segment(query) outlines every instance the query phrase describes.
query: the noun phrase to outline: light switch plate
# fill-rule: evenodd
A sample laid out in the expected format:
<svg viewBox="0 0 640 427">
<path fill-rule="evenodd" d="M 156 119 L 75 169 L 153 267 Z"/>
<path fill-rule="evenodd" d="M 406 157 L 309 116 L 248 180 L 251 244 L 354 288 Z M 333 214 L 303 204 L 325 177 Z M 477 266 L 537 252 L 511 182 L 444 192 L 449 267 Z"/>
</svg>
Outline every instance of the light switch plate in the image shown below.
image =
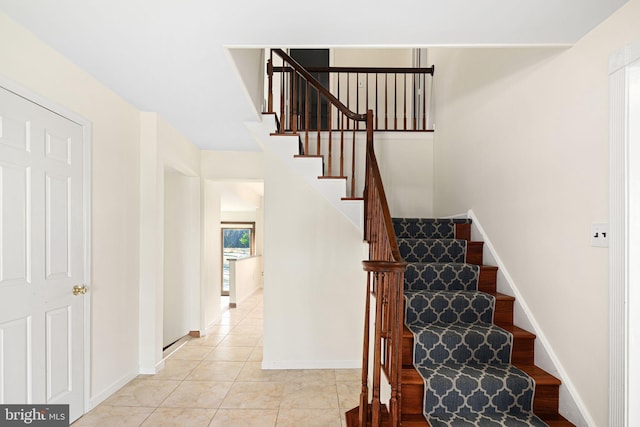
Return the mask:
<svg viewBox="0 0 640 427">
<path fill-rule="evenodd" d="M 591 246 L 596 247 L 609 247 L 609 236 L 608 223 L 592 223 L 591 228 Z"/>
</svg>

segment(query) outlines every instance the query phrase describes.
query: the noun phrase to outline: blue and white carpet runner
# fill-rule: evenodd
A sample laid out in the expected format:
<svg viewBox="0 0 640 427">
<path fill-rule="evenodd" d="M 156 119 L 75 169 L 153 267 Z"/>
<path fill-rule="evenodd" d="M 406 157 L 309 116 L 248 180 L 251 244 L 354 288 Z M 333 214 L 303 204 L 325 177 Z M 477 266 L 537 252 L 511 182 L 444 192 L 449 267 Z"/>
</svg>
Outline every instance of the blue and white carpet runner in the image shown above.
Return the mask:
<svg viewBox="0 0 640 427">
<path fill-rule="evenodd" d="M 447 426 L 547 426 L 532 412 L 535 382 L 524 372 L 510 364 L 513 341 L 512 334 L 492 324 L 496 299 L 491 295 L 478 291 L 479 266 L 465 263 L 467 242 L 455 238 L 455 223 L 470 223 L 464 218 L 451 220 L 395 218 L 393 222 L 401 255 L 408 264 L 405 274 L 405 324 L 414 336 L 414 365 L 425 382 L 424 415 L 432 427 Z"/>
</svg>

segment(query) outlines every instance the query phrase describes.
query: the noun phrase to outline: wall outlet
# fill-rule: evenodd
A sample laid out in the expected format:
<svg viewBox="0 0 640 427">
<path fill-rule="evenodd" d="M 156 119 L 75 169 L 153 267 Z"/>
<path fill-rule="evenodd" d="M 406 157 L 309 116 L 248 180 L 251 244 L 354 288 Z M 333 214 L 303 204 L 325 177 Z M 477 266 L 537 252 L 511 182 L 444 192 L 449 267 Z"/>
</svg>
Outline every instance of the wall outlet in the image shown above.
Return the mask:
<svg viewBox="0 0 640 427">
<path fill-rule="evenodd" d="M 592 223 L 591 228 L 591 246 L 596 247 L 609 247 L 609 230 L 608 223 Z"/>
</svg>

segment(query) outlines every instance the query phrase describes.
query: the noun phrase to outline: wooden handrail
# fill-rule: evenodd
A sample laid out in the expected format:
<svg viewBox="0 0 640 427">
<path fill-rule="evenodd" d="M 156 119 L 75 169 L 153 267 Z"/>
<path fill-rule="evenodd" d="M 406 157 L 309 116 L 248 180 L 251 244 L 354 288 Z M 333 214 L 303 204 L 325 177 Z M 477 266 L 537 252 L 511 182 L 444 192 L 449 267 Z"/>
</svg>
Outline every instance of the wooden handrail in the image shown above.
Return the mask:
<svg viewBox="0 0 640 427">
<path fill-rule="evenodd" d="M 380 386 L 381 372 L 385 371 L 391 387 L 391 394 L 389 405 L 390 427 L 400 427 L 401 409 L 401 382 L 402 354 L 401 347 L 404 313 L 404 273 L 407 264 L 401 257 L 375 153 L 373 141 L 373 113 L 370 109 L 367 114 L 367 131 L 365 205 L 365 239 L 369 244 L 369 260 L 363 261 L 363 267 L 367 274 L 367 294 L 365 312 L 365 327 L 363 345 L 363 360 L 362 379 L 359 414 L 359 426 L 364 427 L 370 421 L 372 426 L 380 426 L 381 418 Z M 370 408 L 365 403 L 368 397 L 369 356 L 372 347 L 373 347 L 372 397 Z M 369 293 L 376 296 L 373 346 L 370 343 L 370 319 L 371 305 Z"/>
<path fill-rule="evenodd" d="M 369 109 L 374 109 L 374 130 L 413 132 L 433 132 L 430 110 L 431 103 L 426 101 L 431 95 L 430 85 L 432 84 L 435 67 L 360 67 L 338 66 L 313 66 L 311 67 L 302 67 L 308 74 L 299 74 L 305 78 L 321 75 L 326 76 L 327 80 L 333 82 L 335 92 L 334 97 L 347 109 L 361 116 Z M 274 50 L 283 60 L 281 67 L 271 64 L 269 72 L 285 76 L 292 76 L 300 73 L 300 68 L 285 61 L 284 52 Z M 322 125 L 324 130 L 333 129 L 336 123 L 331 121 Z M 317 94 L 324 96 L 331 91 L 324 86 Z M 363 130 L 359 123 L 364 121 L 360 118 L 352 127 L 357 130 Z M 346 121 L 346 129 L 350 129 L 352 122 Z M 346 112 L 342 106 L 339 111 Z"/>
<path fill-rule="evenodd" d="M 321 109 L 321 97 L 328 101 L 328 116 L 332 117 L 332 107 L 337 110 L 336 118 L 340 135 L 339 179 L 345 178 L 344 152 L 345 148 L 345 129 L 353 135 L 351 143 L 350 161 L 351 196 L 354 197 L 356 176 L 356 133 L 360 122 L 365 123 L 366 136 L 364 189 L 365 217 L 364 237 L 369 244 L 369 259 L 362 262 L 367 275 L 367 286 L 364 329 L 362 379 L 358 422 L 360 427 L 380 427 L 382 420 L 382 404 L 380 400 L 381 373 L 385 372 L 391 388 L 391 397 L 389 403 L 390 427 L 400 427 L 402 353 L 401 348 L 404 311 L 404 299 L 403 295 L 405 263 L 400 254 L 374 148 L 374 112 L 369 108 L 366 114 L 359 114 L 352 111 L 333 95 L 307 70 L 280 49 L 273 49 L 272 54 L 278 55 L 287 66 L 274 67 L 272 55 L 267 65 L 269 92 L 268 104 L 269 112 L 273 112 L 273 76 L 276 69 L 288 70 L 289 75 L 286 81 L 284 71 L 280 75 L 280 112 L 284 122 L 286 100 L 290 102 L 289 115 L 290 131 L 304 132 L 304 155 L 310 155 L 309 132 L 311 124 L 309 114 L 310 89 L 316 90 L 317 110 Z M 315 148 L 316 156 L 323 157 L 320 151 L 325 142 L 321 138 L 322 125 L 319 113 L 316 118 L 317 143 Z M 329 178 L 331 177 L 333 148 L 332 131 L 328 131 Z M 371 324 L 369 316 L 371 312 L 371 296 L 375 297 L 375 321 Z M 304 102 L 304 121 L 299 119 L 298 105 Z M 368 381 L 370 373 L 372 377 L 371 403 L 369 405 L 369 390 Z M 373 350 L 373 362 L 370 372 L 369 355 Z M 370 333 L 373 325 L 374 343 L 370 343 Z M 279 134 L 287 131 L 285 125 L 279 128 Z M 288 96 L 282 87 L 289 84 Z"/>
<path fill-rule="evenodd" d="M 366 121 L 366 114 L 359 114 L 355 113 L 350 110 L 324 87 L 310 72 L 288 55 L 281 49 L 272 49 L 272 52 L 275 53 L 288 63 L 289 63 L 291 67 L 317 90 L 336 107 L 350 119 L 358 121 Z M 274 71 L 277 67 L 273 67 Z"/>
</svg>

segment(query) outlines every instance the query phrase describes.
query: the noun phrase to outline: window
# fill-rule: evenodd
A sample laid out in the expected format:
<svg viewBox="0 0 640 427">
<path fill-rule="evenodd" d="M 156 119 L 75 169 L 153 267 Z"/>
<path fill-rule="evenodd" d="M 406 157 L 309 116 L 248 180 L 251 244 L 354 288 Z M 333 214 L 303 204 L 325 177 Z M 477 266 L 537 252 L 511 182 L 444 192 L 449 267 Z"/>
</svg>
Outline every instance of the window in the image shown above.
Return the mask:
<svg viewBox="0 0 640 427">
<path fill-rule="evenodd" d="M 255 255 L 255 222 L 222 222 L 221 233 L 222 231 L 222 290 L 221 294 L 224 296 L 229 296 L 229 259 L 238 259 Z"/>
</svg>

